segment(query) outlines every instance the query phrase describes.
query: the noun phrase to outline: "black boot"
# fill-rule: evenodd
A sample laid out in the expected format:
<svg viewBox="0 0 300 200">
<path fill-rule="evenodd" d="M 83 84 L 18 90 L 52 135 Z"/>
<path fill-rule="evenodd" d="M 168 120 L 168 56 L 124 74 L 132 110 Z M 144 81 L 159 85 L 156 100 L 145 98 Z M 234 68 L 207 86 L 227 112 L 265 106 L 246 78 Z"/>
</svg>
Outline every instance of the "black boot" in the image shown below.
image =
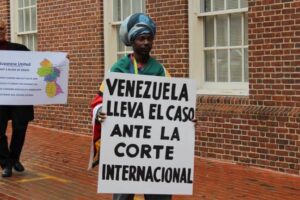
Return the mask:
<svg viewBox="0 0 300 200">
<path fill-rule="evenodd" d="M 12 175 L 12 168 L 11 164 L 8 164 L 4 166 L 2 174 L 2 177 L 11 177 Z"/>
<path fill-rule="evenodd" d="M 13 166 L 14 169 L 19 172 L 23 172 L 25 169 L 23 165 L 22 165 L 20 161 L 16 161 Z"/>
</svg>

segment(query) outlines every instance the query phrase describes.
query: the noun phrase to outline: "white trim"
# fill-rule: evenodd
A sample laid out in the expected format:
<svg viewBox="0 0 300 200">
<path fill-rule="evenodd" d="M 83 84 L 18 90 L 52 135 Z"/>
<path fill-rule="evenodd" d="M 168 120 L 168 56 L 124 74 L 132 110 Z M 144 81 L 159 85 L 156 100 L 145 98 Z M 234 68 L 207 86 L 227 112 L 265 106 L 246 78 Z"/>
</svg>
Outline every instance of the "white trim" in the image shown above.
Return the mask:
<svg viewBox="0 0 300 200">
<path fill-rule="evenodd" d="M 113 22 L 113 21 L 109 23 L 114 26 L 121 25 L 122 22 L 121 21 Z"/>
<path fill-rule="evenodd" d="M 15 0 L 10 0 L 10 22 L 11 26 L 10 28 L 11 42 L 19 42 L 17 35 L 17 31 L 18 29 L 17 24 L 18 26 L 18 20 L 17 5 L 17 1 Z"/>
<path fill-rule="evenodd" d="M 189 30 L 189 76 L 197 81 L 197 94 L 202 95 L 236 95 L 245 96 L 249 95 L 249 82 L 205 82 L 205 73 L 204 50 L 215 50 L 215 59 L 217 59 L 216 50 L 221 49 L 227 49 L 229 54 L 230 49 L 243 49 L 248 47 L 248 45 L 233 46 L 229 46 L 216 47 L 216 44 L 212 47 L 205 47 L 204 34 L 204 16 L 210 16 L 221 15 L 235 13 L 243 13 L 248 11 L 248 8 L 232 9 L 219 11 L 207 12 L 200 13 L 201 7 L 200 0 L 195 0 L 191 1 L 188 1 L 188 8 Z M 216 28 L 215 26 L 214 34 L 216 34 Z M 244 69 L 243 71 L 243 79 L 244 77 Z M 229 33 L 227 37 L 230 37 Z M 228 73 L 230 69 L 230 65 L 228 71 Z M 244 63 L 241 64 L 244 66 Z"/>
<path fill-rule="evenodd" d="M 200 13 L 196 16 L 200 17 L 211 16 L 219 15 L 230 14 L 239 13 L 248 12 L 248 8 L 242 8 L 238 9 L 234 9 L 222 10 L 219 11 L 205 12 Z"/>
<path fill-rule="evenodd" d="M 29 6 L 24 6 L 21 8 L 18 7 L 17 10 L 23 10 L 29 8 L 33 8 L 37 6 L 33 6 L 31 5 Z"/>
<path fill-rule="evenodd" d="M 203 50 L 204 44 L 201 45 L 201 41 L 203 41 L 204 36 L 203 29 L 201 28 L 203 25 L 203 19 L 199 20 L 197 16 L 199 11 L 200 11 L 200 4 L 196 1 L 200 1 L 198 0 L 194 1 L 188 1 L 188 13 L 189 35 L 189 66 L 190 64 L 189 71 L 189 77 L 197 81 L 197 88 L 200 88 L 201 84 L 202 86 L 204 82 L 204 76 L 198 76 L 204 73 L 204 65 L 203 67 L 199 67 L 200 63 L 199 64 L 198 59 L 203 60 L 204 58 L 204 52 Z M 194 33 L 199 33 L 197 38 Z M 200 57 L 199 55 L 200 52 Z"/>
<path fill-rule="evenodd" d="M 235 49 L 248 48 L 248 45 L 243 45 L 239 46 L 223 46 L 209 47 L 203 47 L 203 50 L 216 50 L 214 49 L 218 50 L 222 50 Z M 228 41 L 230 41 L 229 39 Z M 230 38 L 230 35 L 229 36 Z"/>
<path fill-rule="evenodd" d="M 104 23 L 103 21 L 104 27 L 104 61 L 105 67 L 104 72 L 106 73 L 110 68 L 116 61 L 117 59 L 117 55 L 113 52 L 116 52 L 117 48 L 117 42 L 114 36 L 115 34 L 116 36 L 116 30 L 114 30 L 113 23 L 113 1 L 111 0 L 105 0 L 103 1 L 104 19 Z"/>
<path fill-rule="evenodd" d="M 224 89 L 229 88 L 237 90 L 238 89 L 242 89 L 240 88 L 246 89 L 248 87 L 248 83 L 236 82 L 237 83 L 233 82 L 220 82 L 216 83 L 212 82 L 205 82 L 205 84 L 204 84 L 206 89 L 217 89 L 215 88 Z"/>
<path fill-rule="evenodd" d="M 197 94 L 200 95 L 217 95 L 228 96 L 226 95 L 231 96 L 249 96 L 249 90 L 235 89 L 237 90 L 231 89 L 212 89 L 214 90 L 210 89 L 199 89 L 198 91 L 197 89 Z"/>
<path fill-rule="evenodd" d="M 16 34 L 19 36 L 32 34 L 36 34 L 38 32 L 36 31 L 23 31 L 25 32 L 20 32 Z"/>
<path fill-rule="evenodd" d="M 245 57 L 245 50 L 246 49 L 242 48 L 242 54 L 241 59 L 242 57 L 241 63 L 242 61 L 241 65 L 242 63 L 242 81 L 245 81 L 245 61 L 244 63 Z M 241 41 L 243 45 L 244 43 L 244 37 L 245 39 L 244 35 L 245 33 L 244 26 L 245 14 L 242 14 L 241 17 L 241 36 L 242 34 Z M 240 6 L 240 2 L 239 0 L 239 4 Z"/>
</svg>

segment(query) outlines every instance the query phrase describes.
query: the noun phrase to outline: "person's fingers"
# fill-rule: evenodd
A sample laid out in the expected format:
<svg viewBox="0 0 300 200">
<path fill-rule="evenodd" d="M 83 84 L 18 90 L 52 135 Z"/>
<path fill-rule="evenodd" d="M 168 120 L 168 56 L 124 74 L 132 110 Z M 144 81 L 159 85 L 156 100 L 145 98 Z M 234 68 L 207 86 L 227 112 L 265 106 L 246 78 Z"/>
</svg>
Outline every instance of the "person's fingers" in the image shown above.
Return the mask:
<svg viewBox="0 0 300 200">
<path fill-rule="evenodd" d="M 102 123 L 106 118 L 106 113 L 100 112 L 97 114 L 97 118 L 100 123 Z"/>
<path fill-rule="evenodd" d="M 98 117 L 102 117 L 100 118 L 104 119 L 106 118 L 106 113 L 100 112 L 98 115 Z"/>
</svg>

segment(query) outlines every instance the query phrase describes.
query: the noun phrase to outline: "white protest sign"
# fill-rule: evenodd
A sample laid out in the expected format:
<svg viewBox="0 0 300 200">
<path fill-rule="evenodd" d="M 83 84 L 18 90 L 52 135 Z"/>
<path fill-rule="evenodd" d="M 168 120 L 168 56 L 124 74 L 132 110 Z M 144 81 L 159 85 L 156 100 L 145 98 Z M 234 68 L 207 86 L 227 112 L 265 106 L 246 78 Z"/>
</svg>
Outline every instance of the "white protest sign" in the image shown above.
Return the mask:
<svg viewBox="0 0 300 200">
<path fill-rule="evenodd" d="M 49 104 L 63 104 L 67 103 L 68 85 L 69 62 L 66 57 L 67 53 L 53 52 L 44 52 L 22 51 L 0 51 L 0 105 L 26 105 Z"/>
<path fill-rule="evenodd" d="M 105 79 L 105 84 L 103 110 L 107 114 L 107 118 L 102 124 L 102 130 L 99 173 L 98 192 L 105 193 L 126 193 L 167 194 L 192 194 L 193 184 L 195 127 L 192 121 L 195 117 L 196 93 L 196 82 L 190 79 L 135 75 L 119 73 L 108 73 Z"/>
</svg>

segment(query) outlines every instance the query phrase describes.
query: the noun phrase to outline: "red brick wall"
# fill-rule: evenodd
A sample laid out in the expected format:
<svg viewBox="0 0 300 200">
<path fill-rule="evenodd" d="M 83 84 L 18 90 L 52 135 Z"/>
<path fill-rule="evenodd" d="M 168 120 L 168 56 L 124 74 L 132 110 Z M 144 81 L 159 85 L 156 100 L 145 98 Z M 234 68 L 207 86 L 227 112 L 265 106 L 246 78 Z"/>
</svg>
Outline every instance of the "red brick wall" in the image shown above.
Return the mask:
<svg viewBox="0 0 300 200">
<path fill-rule="evenodd" d="M 7 36 L 8 38 L 6 39 L 9 39 L 10 33 L 10 22 L 9 18 L 10 20 L 9 4 L 9 0 L 0 0 L 0 18 L 6 21 L 8 30 Z"/>
<path fill-rule="evenodd" d="M 300 129 L 299 125 L 300 119 L 300 88 L 299 84 L 300 70 L 300 53 L 299 49 L 300 43 L 300 2 L 296 0 L 283 1 L 279 0 L 258 0 L 249 2 L 249 77 L 249 83 L 250 93 L 249 97 L 233 97 L 203 96 L 198 98 L 198 120 L 196 142 L 196 154 L 200 156 L 232 161 L 238 163 L 267 168 L 278 171 L 300 175 Z"/>
<path fill-rule="evenodd" d="M 147 13 L 153 18 L 157 25 L 157 34 L 155 40 L 153 52 L 153 56 L 161 62 L 168 70 L 173 76 L 178 77 L 188 77 L 189 56 L 188 51 L 188 2 L 181 0 L 147 0 Z"/>
<path fill-rule="evenodd" d="M 300 59 L 300 25 L 300 2 L 296 0 L 283 1 L 275 0 L 260 0 L 250 2 L 249 11 L 249 42 L 250 86 L 250 95 L 251 105 L 275 106 L 300 107 Z"/>
<path fill-rule="evenodd" d="M 207 157 L 231 161 L 238 163 L 261 167 L 293 174 L 300 174 L 300 145 L 299 141 L 300 129 L 299 125 L 300 110 L 299 85 L 300 59 L 299 55 L 300 39 L 300 18 L 299 14 L 300 8 L 299 1 L 259 1 L 249 1 L 249 83 L 250 95 L 247 97 L 199 96 L 197 105 L 198 117 L 195 152 L 197 156 Z M 173 76 L 188 77 L 188 20 L 187 1 L 168 1 L 148 0 L 147 11 L 154 19 L 158 26 L 158 33 L 155 41 L 154 56 L 160 60 L 171 72 Z"/>
<path fill-rule="evenodd" d="M 69 88 L 68 101 L 68 105 L 36 106 L 35 123 L 43 126 L 57 129 L 61 129 L 78 133 L 91 134 L 91 121 L 89 105 L 97 90 L 104 73 L 103 22 L 103 16 L 102 12 L 103 8 L 102 1 L 98 0 L 75 0 L 71 1 L 65 0 L 50 1 L 46 0 L 38 0 L 38 51 L 59 51 L 68 52 L 70 59 Z"/>
<path fill-rule="evenodd" d="M 300 104 L 299 91 L 300 54 L 299 50 L 300 44 L 300 2 L 296 0 L 249 0 L 249 81 L 250 95 L 245 97 L 215 96 L 198 96 L 197 111 L 196 141 L 195 152 L 197 156 L 220 159 L 238 163 L 272 169 L 278 171 L 300 175 L 300 126 Z M 86 134 L 91 133 L 89 104 L 93 97 L 104 74 L 103 35 L 103 6 L 101 0 L 77 0 L 73 1 L 61 0 L 53 1 L 39 0 L 38 5 L 38 46 L 39 50 L 68 52 L 71 60 L 68 104 L 57 106 L 37 106 L 36 111 L 36 118 L 35 123 L 48 127 Z M 188 77 L 188 0 L 147 0 L 147 12 L 156 21 L 158 28 L 153 51 L 153 55 L 167 67 L 173 76 Z M 2 4 L 0 10 L 7 8 Z"/>
</svg>

